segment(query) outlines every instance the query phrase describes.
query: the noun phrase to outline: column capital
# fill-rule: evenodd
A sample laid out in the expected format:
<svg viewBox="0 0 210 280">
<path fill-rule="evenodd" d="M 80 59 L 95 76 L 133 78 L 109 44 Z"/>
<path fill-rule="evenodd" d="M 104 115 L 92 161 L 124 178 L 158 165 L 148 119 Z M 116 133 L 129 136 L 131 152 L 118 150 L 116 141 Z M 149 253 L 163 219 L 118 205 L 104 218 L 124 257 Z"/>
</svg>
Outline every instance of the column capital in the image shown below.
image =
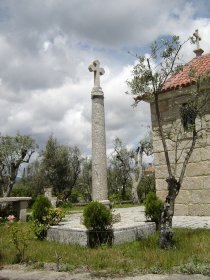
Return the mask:
<svg viewBox="0 0 210 280">
<path fill-rule="evenodd" d="M 91 92 L 91 98 L 98 97 L 104 98 L 104 94 L 101 87 L 93 87 L 92 91 Z"/>
</svg>

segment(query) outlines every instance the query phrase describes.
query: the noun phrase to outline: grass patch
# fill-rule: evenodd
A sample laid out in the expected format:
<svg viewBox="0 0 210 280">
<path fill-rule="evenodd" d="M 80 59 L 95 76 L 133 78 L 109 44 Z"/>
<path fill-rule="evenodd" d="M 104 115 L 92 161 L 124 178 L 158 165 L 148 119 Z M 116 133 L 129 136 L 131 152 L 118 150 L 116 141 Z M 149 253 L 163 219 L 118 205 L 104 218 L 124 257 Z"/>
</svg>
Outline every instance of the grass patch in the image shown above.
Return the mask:
<svg viewBox="0 0 210 280">
<path fill-rule="evenodd" d="M 144 206 L 144 204 L 140 204 L 126 203 L 127 204 L 114 203 L 113 205 L 113 209 L 118 208 L 127 208 L 140 206 Z"/>
<path fill-rule="evenodd" d="M 44 263 L 56 263 L 59 257 L 59 262 L 58 267 L 63 267 L 64 270 L 70 270 L 78 268 L 87 268 L 96 271 L 104 271 L 115 274 L 126 274 L 136 272 L 150 273 L 171 272 L 194 273 L 201 273 L 206 275 L 210 275 L 210 230 L 206 229 L 199 229 L 195 230 L 189 229 L 175 229 L 174 245 L 172 249 L 167 251 L 161 250 L 158 245 L 159 238 L 157 233 L 145 240 L 140 240 L 135 242 L 109 247 L 105 246 L 95 249 L 85 248 L 78 246 L 60 244 L 52 242 L 36 240 L 31 234 L 28 239 L 28 245 L 25 253 L 25 257 L 28 262 L 36 264 L 36 267 Z M 11 264 L 15 262 L 16 249 L 11 240 L 12 229 L 15 225 L 15 223 L 0 225 L 0 264 Z M 22 223 L 19 225 L 25 231 L 30 228 L 30 223 Z"/>
</svg>

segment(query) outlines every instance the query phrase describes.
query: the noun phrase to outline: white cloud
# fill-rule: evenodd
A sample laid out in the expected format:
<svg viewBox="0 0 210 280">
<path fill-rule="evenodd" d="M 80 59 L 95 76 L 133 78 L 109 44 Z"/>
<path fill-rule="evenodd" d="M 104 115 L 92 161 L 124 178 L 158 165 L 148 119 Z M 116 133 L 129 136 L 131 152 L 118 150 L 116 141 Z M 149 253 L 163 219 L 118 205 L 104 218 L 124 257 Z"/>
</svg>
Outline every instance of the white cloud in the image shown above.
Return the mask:
<svg viewBox="0 0 210 280">
<path fill-rule="evenodd" d="M 210 37 L 210 23 L 208 14 L 204 11 L 210 7 L 209 1 L 179 0 L 175 1 L 161 0 L 132 0 L 109 0 L 103 1 L 83 0 L 44 0 L 29 1 L 25 0 L 6 0 L 0 2 L 0 100 L 0 129 L 2 133 L 14 134 L 18 131 L 32 135 L 42 147 L 51 132 L 62 143 L 79 146 L 83 152 L 90 153 L 91 139 L 91 89 L 93 85 L 93 74 L 88 71 L 88 65 L 95 59 L 99 59 L 106 72 L 101 81 L 105 97 L 107 148 L 111 149 L 113 139 L 117 136 L 121 138 L 123 142 L 131 147 L 136 145 L 140 138 L 144 136 L 150 123 L 150 114 L 148 104 L 142 103 L 136 108 L 131 108 L 132 97 L 125 94 L 127 90 L 126 82 L 136 58 L 126 54 L 128 50 L 142 54 L 146 53 L 151 42 L 159 37 L 174 34 L 180 35 L 182 40 L 188 38 L 197 27 L 202 37 L 201 46 L 206 52 L 210 52 L 210 46 L 208 41 Z M 186 61 L 194 57 L 193 51 L 194 47 L 188 43 L 182 50 Z"/>
</svg>

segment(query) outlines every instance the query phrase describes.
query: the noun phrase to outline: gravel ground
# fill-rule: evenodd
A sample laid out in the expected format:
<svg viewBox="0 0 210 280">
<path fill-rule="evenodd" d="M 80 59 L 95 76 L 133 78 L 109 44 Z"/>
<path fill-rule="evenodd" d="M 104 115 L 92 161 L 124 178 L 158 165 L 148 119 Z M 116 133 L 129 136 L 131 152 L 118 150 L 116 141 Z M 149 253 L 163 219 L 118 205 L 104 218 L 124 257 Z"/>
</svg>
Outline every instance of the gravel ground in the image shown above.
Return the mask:
<svg viewBox="0 0 210 280">
<path fill-rule="evenodd" d="M 32 270 L 24 266 L 18 265 L 13 265 L 9 266 L 6 266 L 0 269 L 0 280 L 100 280 L 98 279 L 104 280 L 108 280 L 112 279 L 117 280 L 210 280 L 210 277 L 201 275 L 183 275 L 179 274 L 161 275 L 154 274 L 140 275 L 121 277 L 117 276 L 117 277 L 108 276 L 108 275 L 101 276 L 94 273 L 86 272 L 59 272 L 47 270 Z"/>
</svg>

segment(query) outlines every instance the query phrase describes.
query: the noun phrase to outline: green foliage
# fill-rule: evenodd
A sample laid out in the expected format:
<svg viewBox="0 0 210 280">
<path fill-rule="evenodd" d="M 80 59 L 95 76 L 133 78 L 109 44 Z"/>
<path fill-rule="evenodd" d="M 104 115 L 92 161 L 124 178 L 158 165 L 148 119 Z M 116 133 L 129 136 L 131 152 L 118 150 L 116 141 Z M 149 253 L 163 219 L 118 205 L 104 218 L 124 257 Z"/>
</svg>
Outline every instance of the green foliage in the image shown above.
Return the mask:
<svg viewBox="0 0 210 280">
<path fill-rule="evenodd" d="M 104 205 L 96 201 L 91 201 L 84 209 L 83 215 L 84 219 L 84 222 L 83 222 L 87 229 L 89 229 L 89 246 L 91 247 L 95 247 L 105 243 L 111 245 L 112 243 L 113 233 L 111 227 L 112 229 L 112 215 L 110 210 Z"/>
<path fill-rule="evenodd" d="M 66 209 L 71 209 L 73 207 L 71 202 L 69 201 L 65 201 L 59 200 L 57 204 L 56 202 L 56 207 L 60 207 Z"/>
<path fill-rule="evenodd" d="M 30 228 L 27 228 L 27 231 L 25 228 L 21 227 L 21 222 L 19 222 L 17 223 L 11 227 L 11 241 L 15 247 L 16 251 L 16 257 L 15 261 L 18 263 L 26 261 L 25 254 L 28 247 L 30 238 L 31 236 L 31 232 Z"/>
<path fill-rule="evenodd" d="M 64 192 L 68 192 L 69 196 L 70 196 L 72 188 L 74 187 L 78 179 L 81 169 L 81 155 L 80 150 L 76 147 L 70 147 L 63 145 L 59 145 L 56 139 L 51 135 L 48 140 L 45 149 L 43 153 L 43 159 L 41 165 L 41 169 L 46 186 L 53 188 L 53 192 L 56 194 Z"/>
<path fill-rule="evenodd" d="M 64 216 L 64 214 L 62 210 L 63 209 L 57 208 L 51 208 L 49 209 L 48 210 L 48 211 L 47 215 L 43 216 L 43 218 L 42 219 L 44 224 L 51 226 L 56 225 L 61 221 Z"/>
<path fill-rule="evenodd" d="M 163 206 L 163 202 L 158 198 L 154 192 L 151 192 L 147 194 L 145 201 L 145 213 L 146 219 L 148 219 L 155 223 L 156 225 L 156 229 L 159 229 L 160 221 L 161 217 L 161 213 Z"/>
<path fill-rule="evenodd" d="M 109 198 L 110 202 L 115 203 L 119 203 L 121 200 L 121 195 L 119 193 L 115 193 L 111 195 L 109 195 Z"/>
<path fill-rule="evenodd" d="M 163 85 L 167 79 L 171 74 L 176 73 L 182 69 L 181 61 L 181 57 L 178 56 L 181 46 L 178 36 L 172 36 L 169 40 L 161 39 L 159 42 L 155 41 L 151 46 L 150 54 L 151 52 L 150 58 L 143 56 L 138 56 L 138 63 L 134 67 L 132 72 L 133 78 L 131 81 L 126 81 L 131 90 L 131 93 L 137 95 L 141 96 L 146 94 L 147 99 L 151 97 L 151 95 L 157 94 L 160 92 Z M 175 60 L 176 64 L 174 65 Z"/>
<path fill-rule="evenodd" d="M 38 220 L 34 220 L 32 225 L 32 229 L 34 233 L 37 238 L 37 239 L 42 240 L 46 237 L 48 226 L 43 223 L 39 222 Z"/>
<path fill-rule="evenodd" d="M 0 135 L 0 195 L 5 197 L 10 196 L 13 188 L 14 183 L 18 173 L 19 168 L 22 163 L 28 163 L 37 146 L 34 141 L 30 136 L 26 136 L 18 134 L 15 136 L 4 136 Z"/>
<path fill-rule="evenodd" d="M 7 204 L 7 205 L 3 207 L 4 206 L 0 205 L 0 217 L 3 218 L 8 217 L 10 215 L 14 214 L 14 208 L 12 203 L 11 203 Z"/>
<path fill-rule="evenodd" d="M 38 195 L 43 194 L 44 190 L 43 186 L 45 186 L 46 185 L 45 180 L 43 173 L 43 170 L 40 169 L 41 163 L 40 158 L 37 158 L 37 159 L 24 168 L 21 180 L 19 182 L 15 184 L 14 189 L 20 185 L 24 187 L 23 188 L 29 189 L 31 198 L 33 199 L 29 202 L 29 207 L 31 207 L 35 201 Z"/>
<path fill-rule="evenodd" d="M 33 222 L 33 226 L 32 226 L 34 233 L 37 238 L 41 240 L 45 238 L 48 230 L 50 226 L 56 225 L 62 220 L 64 216 L 64 212 L 59 208 L 46 208 L 45 215 L 44 213 L 40 220 L 36 219 Z"/>
<path fill-rule="evenodd" d="M 132 181 L 130 174 L 133 167 L 133 156 L 131 150 L 130 152 L 118 137 L 114 141 L 114 151 L 109 161 L 108 166 L 108 182 L 109 194 L 110 196 L 114 194 L 120 194 L 120 200 L 127 200 L 131 199 L 131 195 Z"/>
<path fill-rule="evenodd" d="M 11 196 L 18 197 L 31 197 L 32 193 L 30 187 L 27 185 L 25 185 L 21 183 L 16 183 L 18 184 L 15 184 L 12 190 L 11 195 Z"/>
<path fill-rule="evenodd" d="M 91 191 L 92 185 L 92 176 L 91 172 L 92 166 L 92 160 L 87 157 L 85 157 L 84 159 L 83 157 L 81 171 L 80 175 L 78 179 L 77 185 L 77 189 L 79 193 L 79 197 L 83 199 L 86 202 L 90 202 L 92 199 L 91 195 L 92 193 L 92 189 Z"/>
<path fill-rule="evenodd" d="M 46 235 L 47 231 L 50 226 L 58 224 L 61 221 L 64 216 L 64 214 L 62 210 L 58 208 L 51 208 L 51 204 L 48 198 L 42 195 L 39 195 L 36 200 L 33 206 L 32 212 L 33 224 L 33 230 L 38 239 L 43 239 Z"/>
<path fill-rule="evenodd" d="M 71 194 L 70 198 L 72 203 L 77 203 L 78 202 L 79 194 L 79 190 L 77 190 L 73 189 L 71 193 Z"/>
<path fill-rule="evenodd" d="M 91 201 L 84 209 L 83 215 L 84 219 L 84 225 L 85 225 L 87 229 L 99 230 L 105 230 L 111 227 L 112 225 L 112 215 L 110 210 L 104 205 L 103 204 L 96 201 Z"/>
<path fill-rule="evenodd" d="M 43 217 L 45 217 L 48 213 L 50 206 L 51 208 L 51 203 L 48 198 L 43 195 L 39 195 L 36 200 L 34 204 L 33 203 L 32 212 L 32 216 L 34 220 L 38 220 L 41 224 L 43 221 Z"/>
<path fill-rule="evenodd" d="M 137 192 L 138 192 L 139 202 L 142 203 L 144 202 L 146 197 L 149 192 L 155 192 L 155 176 L 153 175 L 149 175 L 147 176 L 143 176 L 138 187 Z"/>
</svg>

